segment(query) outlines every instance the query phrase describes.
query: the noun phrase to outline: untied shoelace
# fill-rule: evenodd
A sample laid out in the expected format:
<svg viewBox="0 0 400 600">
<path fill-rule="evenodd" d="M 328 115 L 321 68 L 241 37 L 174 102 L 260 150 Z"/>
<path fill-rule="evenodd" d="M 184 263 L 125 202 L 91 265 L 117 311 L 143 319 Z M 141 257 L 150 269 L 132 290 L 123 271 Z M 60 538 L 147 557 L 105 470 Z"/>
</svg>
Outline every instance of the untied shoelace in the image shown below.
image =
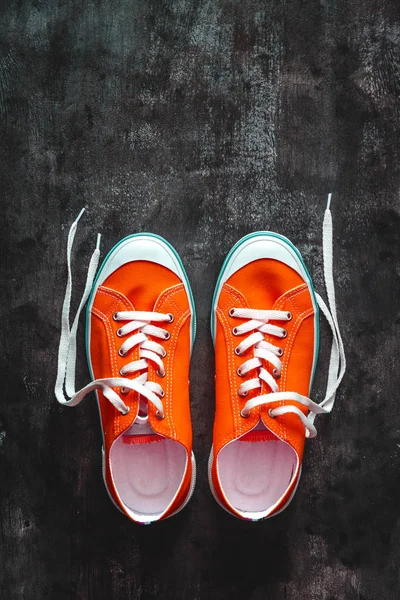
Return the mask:
<svg viewBox="0 0 400 600">
<path fill-rule="evenodd" d="M 55 388 L 56 400 L 66 406 L 76 406 L 92 391 L 101 390 L 105 398 L 119 411 L 123 414 L 129 413 L 129 408 L 120 397 L 130 390 L 136 391 L 156 407 L 156 416 L 160 419 L 164 418 L 164 408 L 161 399 L 165 394 L 161 386 L 155 382 L 148 381 L 148 372 L 149 360 L 157 365 L 159 377 L 165 376 L 163 361 L 166 353 L 162 345 L 149 339 L 148 335 L 165 340 L 169 338 L 169 332 L 152 323 L 172 322 L 173 318 L 172 314 L 140 311 L 121 311 L 114 313 L 113 319 L 123 323 L 117 332 L 117 336 L 126 338 L 118 350 L 120 356 L 126 356 L 134 347 L 139 346 L 141 359 L 122 366 L 120 373 L 121 377 L 110 377 L 94 380 L 79 391 L 75 391 L 76 353 L 76 340 L 80 314 L 90 295 L 98 265 L 100 252 L 100 233 L 89 264 L 84 291 L 71 328 L 70 324 L 70 309 L 72 289 L 71 254 L 78 223 L 85 209 L 82 210 L 69 230 L 67 246 L 67 262 L 68 276 L 61 321 L 61 333 L 58 356 L 58 370 Z M 131 380 L 125 376 L 140 370 L 145 370 L 137 377 Z M 138 418 L 142 421 L 147 419 L 146 415 Z M 112 388 L 119 388 L 120 395 Z"/>
<path fill-rule="evenodd" d="M 286 414 L 294 414 L 299 417 L 305 429 L 306 437 L 315 437 L 317 432 L 313 423 L 317 414 L 329 413 L 333 408 L 337 391 L 346 369 L 345 354 L 337 317 L 333 273 L 333 237 L 332 219 L 330 210 L 331 194 L 329 194 L 323 224 L 323 252 L 324 276 L 329 308 L 320 295 L 316 294 L 317 303 L 327 320 L 332 332 L 332 343 L 326 394 L 324 399 L 319 405 L 309 398 L 295 392 L 279 392 L 276 380 L 280 377 L 282 366 L 280 358 L 284 354 L 282 349 L 264 340 L 265 334 L 282 338 L 288 334 L 284 328 L 268 323 L 272 321 L 289 321 L 292 317 L 291 313 L 285 311 L 267 310 L 260 310 L 248 308 L 232 308 L 229 316 L 248 320 L 233 329 L 234 335 L 241 335 L 251 332 L 235 349 L 235 353 L 240 356 L 249 348 L 254 347 L 254 357 L 244 362 L 238 370 L 239 376 L 244 376 L 253 369 L 257 369 L 257 376 L 241 384 L 238 393 L 244 398 L 250 390 L 261 388 L 263 382 L 269 386 L 271 391 L 266 394 L 256 396 L 247 401 L 241 412 L 243 417 L 249 417 L 252 409 L 258 406 L 281 402 L 282 404 L 269 410 L 269 415 L 273 418 Z M 307 416 L 295 405 L 290 402 L 299 403 L 310 411 Z M 273 366 L 272 374 L 264 368 L 264 360 Z"/>
</svg>

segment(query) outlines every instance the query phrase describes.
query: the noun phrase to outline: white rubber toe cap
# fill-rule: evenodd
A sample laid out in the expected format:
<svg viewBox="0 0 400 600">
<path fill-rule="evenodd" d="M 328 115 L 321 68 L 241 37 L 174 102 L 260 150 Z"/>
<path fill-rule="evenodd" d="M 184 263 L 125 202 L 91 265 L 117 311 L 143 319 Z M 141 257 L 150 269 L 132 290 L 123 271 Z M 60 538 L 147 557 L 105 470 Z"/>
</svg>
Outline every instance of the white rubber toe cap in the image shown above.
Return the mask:
<svg viewBox="0 0 400 600">
<path fill-rule="evenodd" d="M 104 267 L 101 272 L 97 284 L 100 285 L 115 271 L 123 265 L 129 262 L 136 261 L 147 261 L 159 264 L 169 269 L 173 272 L 184 282 L 185 277 L 174 250 L 161 238 L 152 234 L 135 234 L 124 239 L 115 247 L 107 258 Z"/>
<path fill-rule="evenodd" d="M 317 312 L 312 283 L 299 251 L 295 247 L 288 239 L 281 235 L 266 231 L 260 231 L 246 236 L 237 242 L 228 255 L 222 267 L 217 283 L 214 294 L 211 316 L 211 329 L 213 338 L 215 342 L 215 312 L 218 302 L 220 293 L 224 284 L 233 274 L 246 265 L 258 259 L 272 259 L 277 260 L 287 265 L 297 272 L 307 284 L 313 298 L 313 302 L 316 312 Z"/>
<path fill-rule="evenodd" d="M 191 335 L 191 344 L 193 345 L 196 331 L 195 320 L 195 309 L 193 297 L 190 287 L 189 281 L 179 256 L 175 249 L 168 242 L 158 235 L 149 233 L 141 233 L 139 234 L 134 234 L 125 238 L 112 249 L 106 257 L 99 271 L 96 279 L 94 283 L 87 307 L 88 315 L 93 304 L 94 298 L 99 286 L 103 285 L 107 278 L 118 269 L 125 264 L 135 261 L 149 261 L 164 266 L 176 274 L 182 283 L 188 296 L 192 318 Z M 87 331 L 87 337 L 90 333 L 90 327 Z"/>
<path fill-rule="evenodd" d="M 229 259 L 224 271 L 222 283 L 227 280 L 237 271 L 244 266 L 258 259 L 272 259 L 277 260 L 286 264 L 300 274 L 303 278 L 307 278 L 303 265 L 297 253 L 290 243 L 286 238 L 265 232 L 259 232 L 251 236 L 247 236 L 238 242 Z"/>
</svg>

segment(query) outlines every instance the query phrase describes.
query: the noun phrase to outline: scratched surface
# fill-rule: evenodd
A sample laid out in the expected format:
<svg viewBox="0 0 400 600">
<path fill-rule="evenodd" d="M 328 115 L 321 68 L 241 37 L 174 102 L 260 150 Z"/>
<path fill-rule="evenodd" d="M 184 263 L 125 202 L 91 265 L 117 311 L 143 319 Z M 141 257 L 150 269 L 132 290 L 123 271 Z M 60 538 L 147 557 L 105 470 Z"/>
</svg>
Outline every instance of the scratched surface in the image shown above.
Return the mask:
<svg viewBox="0 0 400 600">
<path fill-rule="evenodd" d="M 0 598 L 6 600 L 153 600 L 399 600 L 400 413 L 399 392 L 400 316 L 400 10 L 398 0 L 147 0 L 4 0 L 0 4 L 1 353 L 0 456 Z M 171 520 L 149 527 L 135 527 L 111 505 L 101 478 L 101 437 L 94 397 L 72 411 L 56 404 L 53 393 L 62 301 L 66 282 L 65 246 L 68 227 L 83 205 L 88 208 L 76 237 L 74 304 L 82 293 L 87 265 L 98 232 L 102 232 L 102 256 L 123 236 L 139 231 L 151 231 L 166 237 L 180 252 L 192 283 L 198 314 L 198 331 L 191 371 L 194 444 L 198 462 L 198 481 L 194 497 L 186 509 Z M 348 359 L 348 373 L 331 416 L 317 419 L 318 439 L 308 442 L 301 485 L 290 507 L 277 518 L 259 524 L 243 523 L 224 513 L 210 496 L 206 474 L 213 415 L 213 355 L 209 329 L 210 304 L 216 278 L 227 251 L 243 234 L 266 228 L 286 235 L 299 247 L 320 291 L 322 287 L 321 227 L 327 192 L 334 192 L 333 206 L 337 303 Z M 323 325 L 321 359 L 313 397 L 323 398 L 330 338 Z M 89 381 L 80 331 L 78 386 Z"/>
</svg>

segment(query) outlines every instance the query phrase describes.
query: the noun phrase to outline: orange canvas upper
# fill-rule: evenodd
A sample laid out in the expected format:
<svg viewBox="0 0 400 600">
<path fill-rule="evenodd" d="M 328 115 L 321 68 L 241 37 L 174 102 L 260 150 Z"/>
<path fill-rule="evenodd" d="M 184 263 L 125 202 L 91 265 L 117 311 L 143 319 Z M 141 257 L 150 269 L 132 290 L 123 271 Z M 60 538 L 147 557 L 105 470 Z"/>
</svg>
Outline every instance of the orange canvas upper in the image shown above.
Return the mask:
<svg viewBox="0 0 400 600">
<path fill-rule="evenodd" d="M 241 383 L 255 376 L 253 370 L 243 377 L 237 374 L 238 367 L 245 361 L 254 356 L 254 347 L 238 357 L 233 350 L 242 339 L 232 334 L 232 329 L 245 321 L 228 315 L 231 308 L 245 308 L 288 311 L 293 315 L 292 320 L 286 323 L 287 337 L 282 339 L 266 335 L 265 340 L 283 348 L 281 377 L 277 381 L 280 391 L 297 392 L 305 396 L 309 395 L 314 356 L 314 308 L 308 287 L 299 274 L 283 262 L 271 259 L 258 259 L 239 269 L 223 284 L 216 309 L 215 355 L 216 367 L 216 410 L 213 439 L 214 458 L 211 471 L 212 483 L 220 501 L 226 505 L 217 473 L 217 455 L 225 445 L 250 431 L 261 419 L 268 428 L 282 440 L 290 444 L 297 454 L 300 464 L 303 456 L 305 436 L 304 428 L 299 418 L 294 413 L 272 418 L 268 414 L 269 409 L 286 403 L 282 402 L 252 408 L 249 418 L 242 418 L 240 411 L 251 397 L 269 393 L 269 386 L 263 382 L 262 390 L 252 390 L 245 398 L 238 396 L 238 389 Z M 294 480 L 282 499 L 276 511 L 286 504 L 298 481 Z M 273 368 L 267 361 L 263 361 L 263 367 L 271 373 Z M 306 414 L 308 410 L 300 404 L 291 402 Z"/>
<path fill-rule="evenodd" d="M 148 380 L 160 383 L 165 391 L 163 399 L 165 418 L 160 421 L 156 416 L 156 408 L 150 402 L 148 407 L 149 423 L 155 432 L 180 443 L 185 447 L 189 457 L 183 483 L 173 503 L 163 518 L 165 518 L 177 510 L 188 493 L 192 475 L 192 466 L 190 458 L 192 450 L 192 434 L 190 420 L 189 395 L 189 367 L 191 343 L 190 338 L 191 316 L 189 302 L 185 288 L 177 275 L 162 265 L 147 261 L 135 261 L 124 264 L 111 274 L 97 290 L 93 303 L 90 316 L 90 353 L 94 378 L 119 377 L 120 368 L 134 360 L 139 360 L 139 346 L 134 347 L 126 356 L 122 357 L 118 354 L 118 349 L 121 345 L 121 339 L 116 332 L 121 325 L 113 319 L 114 312 L 123 311 L 151 311 L 174 314 L 174 321 L 163 326 L 170 334 L 170 339 L 163 341 L 153 339 L 162 345 L 167 352 L 164 363 L 166 374 L 160 378 L 154 365 L 150 364 L 148 370 Z M 108 457 L 113 442 L 134 422 L 139 410 L 138 393 L 132 390 L 122 396 L 124 402 L 130 409 L 129 414 L 123 415 L 98 391 L 99 404 L 104 435 L 105 473 L 108 488 L 116 504 L 121 506 L 112 481 Z M 127 376 L 134 379 L 144 371 L 139 371 Z"/>
</svg>

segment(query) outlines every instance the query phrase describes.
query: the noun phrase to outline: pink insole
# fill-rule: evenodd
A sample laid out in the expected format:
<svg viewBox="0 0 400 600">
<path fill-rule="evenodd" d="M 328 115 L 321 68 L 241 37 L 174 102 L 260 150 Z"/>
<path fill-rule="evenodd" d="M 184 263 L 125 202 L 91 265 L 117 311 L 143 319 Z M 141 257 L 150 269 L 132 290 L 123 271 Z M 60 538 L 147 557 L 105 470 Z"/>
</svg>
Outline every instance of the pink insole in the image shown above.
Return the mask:
<svg viewBox="0 0 400 600">
<path fill-rule="evenodd" d="M 256 512 L 265 512 L 278 502 L 286 491 L 291 481 L 297 465 L 297 457 L 295 451 L 286 443 L 277 439 L 261 441 L 245 441 L 237 440 L 232 442 L 222 449 L 218 458 L 218 472 L 224 493 L 229 503 L 238 510 L 249 513 Z"/>
<path fill-rule="evenodd" d="M 128 508 L 136 513 L 146 515 L 156 515 L 165 511 L 171 503 L 179 488 L 186 468 L 186 451 L 180 443 L 166 439 L 151 443 L 129 444 L 123 442 L 123 435 L 112 446 L 110 454 L 110 465 L 115 486 L 121 500 Z"/>
</svg>

